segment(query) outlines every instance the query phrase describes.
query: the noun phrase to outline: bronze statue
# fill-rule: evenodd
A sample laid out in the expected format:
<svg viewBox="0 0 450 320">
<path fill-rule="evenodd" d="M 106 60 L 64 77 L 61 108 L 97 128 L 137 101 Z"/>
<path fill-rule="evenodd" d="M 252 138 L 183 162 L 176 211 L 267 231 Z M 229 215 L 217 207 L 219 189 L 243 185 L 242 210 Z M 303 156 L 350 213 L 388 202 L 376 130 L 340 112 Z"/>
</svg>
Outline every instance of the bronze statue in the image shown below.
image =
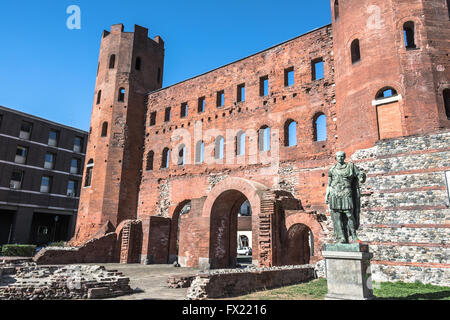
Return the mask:
<svg viewBox="0 0 450 320">
<path fill-rule="evenodd" d="M 328 171 L 329 181 L 326 193 L 326 202 L 329 206 L 334 227 L 334 232 L 336 243 L 349 243 L 358 241 L 356 230 L 358 230 L 360 223 L 360 190 L 359 183 L 364 183 L 366 180 L 366 174 L 358 169 L 354 164 L 345 162 L 346 156 L 344 152 L 340 151 L 336 155 L 337 164 Z"/>
</svg>

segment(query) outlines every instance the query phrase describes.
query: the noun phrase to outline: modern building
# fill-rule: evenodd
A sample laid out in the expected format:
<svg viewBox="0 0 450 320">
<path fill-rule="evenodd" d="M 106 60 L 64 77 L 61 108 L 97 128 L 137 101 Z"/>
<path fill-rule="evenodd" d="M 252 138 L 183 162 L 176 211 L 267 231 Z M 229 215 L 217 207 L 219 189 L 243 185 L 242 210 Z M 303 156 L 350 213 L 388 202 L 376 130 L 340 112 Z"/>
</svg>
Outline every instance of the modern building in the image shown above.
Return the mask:
<svg viewBox="0 0 450 320">
<path fill-rule="evenodd" d="M 0 245 L 11 243 L 43 245 L 55 241 L 65 241 L 71 238 L 75 228 L 81 183 L 88 133 L 83 131 L 0 106 Z"/>
</svg>

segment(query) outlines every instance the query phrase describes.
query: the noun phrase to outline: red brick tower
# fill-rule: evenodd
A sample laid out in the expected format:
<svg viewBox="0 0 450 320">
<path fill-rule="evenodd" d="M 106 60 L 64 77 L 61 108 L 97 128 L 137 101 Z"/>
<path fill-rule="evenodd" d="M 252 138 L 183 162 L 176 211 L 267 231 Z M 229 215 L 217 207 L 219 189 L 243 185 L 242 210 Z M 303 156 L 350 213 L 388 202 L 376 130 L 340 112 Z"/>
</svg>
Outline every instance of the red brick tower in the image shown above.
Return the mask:
<svg viewBox="0 0 450 320">
<path fill-rule="evenodd" d="M 378 139 L 383 139 L 429 132 L 450 127 L 445 110 L 443 93 L 450 85 L 450 70 L 448 41 L 450 34 L 449 13 L 446 0 L 331 0 L 333 19 L 336 91 L 339 147 L 351 153 L 357 149 L 371 147 Z"/>
<path fill-rule="evenodd" d="M 104 31 L 101 44 L 89 139 L 75 236 L 71 243 L 78 245 L 89 239 L 104 225 L 109 221 L 116 227 L 123 220 L 136 218 L 136 212 L 141 170 L 146 108 L 146 97 L 148 92 L 161 89 L 164 59 L 164 41 L 158 36 L 153 40 L 148 38 L 148 29 L 136 26 L 134 32 L 125 32 L 122 24 L 112 25 L 111 32 Z"/>
</svg>

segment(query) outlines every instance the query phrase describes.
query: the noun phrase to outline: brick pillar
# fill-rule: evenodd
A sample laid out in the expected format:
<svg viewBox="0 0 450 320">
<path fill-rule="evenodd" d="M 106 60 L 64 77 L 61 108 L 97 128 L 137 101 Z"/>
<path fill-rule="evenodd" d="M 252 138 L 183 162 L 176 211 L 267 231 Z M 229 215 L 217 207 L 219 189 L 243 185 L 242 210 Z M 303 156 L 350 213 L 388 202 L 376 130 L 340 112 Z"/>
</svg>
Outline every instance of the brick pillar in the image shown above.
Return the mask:
<svg viewBox="0 0 450 320">
<path fill-rule="evenodd" d="M 275 196 L 271 191 L 267 191 L 263 193 L 261 200 L 261 212 L 258 218 L 258 243 L 257 243 L 259 250 L 258 263 L 259 267 L 269 267 L 273 266 L 273 253 L 274 246 L 273 239 L 273 229 L 275 210 Z"/>
</svg>

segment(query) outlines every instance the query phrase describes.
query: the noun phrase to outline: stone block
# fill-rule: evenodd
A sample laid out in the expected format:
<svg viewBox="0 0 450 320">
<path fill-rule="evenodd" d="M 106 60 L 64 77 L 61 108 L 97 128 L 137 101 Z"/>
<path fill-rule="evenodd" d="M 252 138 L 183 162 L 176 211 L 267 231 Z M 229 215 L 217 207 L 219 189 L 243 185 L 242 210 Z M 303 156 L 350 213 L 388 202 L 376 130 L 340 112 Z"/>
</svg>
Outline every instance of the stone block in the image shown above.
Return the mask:
<svg viewBox="0 0 450 320">
<path fill-rule="evenodd" d="M 361 246 L 358 251 L 359 244 L 340 244 L 336 245 L 325 245 L 327 251 L 323 251 L 322 254 L 326 262 L 326 274 L 328 286 L 328 293 L 325 298 L 328 300 L 369 300 L 374 298 L 372 290 L 370 272 L 368 268 L 372 254 L 368 252 L 368 246 Z"/>
</svg>

